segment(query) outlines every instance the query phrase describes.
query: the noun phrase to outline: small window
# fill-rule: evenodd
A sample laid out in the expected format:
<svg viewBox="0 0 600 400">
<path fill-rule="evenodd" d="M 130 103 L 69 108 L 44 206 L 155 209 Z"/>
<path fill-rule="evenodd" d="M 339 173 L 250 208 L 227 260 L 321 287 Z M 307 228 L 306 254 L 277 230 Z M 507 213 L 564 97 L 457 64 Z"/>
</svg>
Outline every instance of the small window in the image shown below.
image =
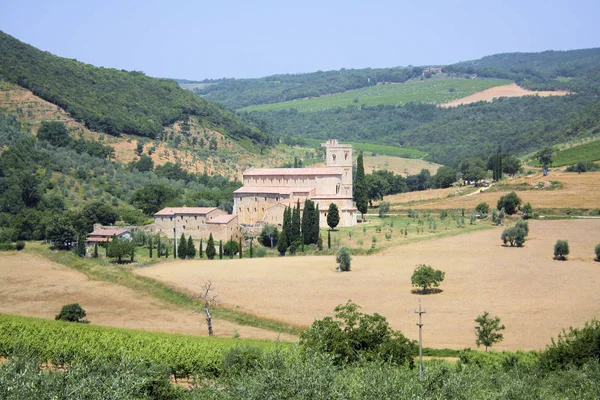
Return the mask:
<svg viewBox="0 0 600 400">
<path fill-rule="evenodd" d="M 345 160 L 349 159 L 348 158 L 348 153 L 345 153 Z"/>
<path fill-rule="evenodd" d="M 333 161 L 336 161 L 336 156 L 334 153 L 332 156 Z"/>
<path fill-rule="evenodd" d="M 174 220 L 173 219 L 173 217 L 170 217 L 170 221 Z"/>
<path fill-rule="evenodd" d="M 195 220 L 197 220 L 197 216 L 195 216 Z"/>
</svg>

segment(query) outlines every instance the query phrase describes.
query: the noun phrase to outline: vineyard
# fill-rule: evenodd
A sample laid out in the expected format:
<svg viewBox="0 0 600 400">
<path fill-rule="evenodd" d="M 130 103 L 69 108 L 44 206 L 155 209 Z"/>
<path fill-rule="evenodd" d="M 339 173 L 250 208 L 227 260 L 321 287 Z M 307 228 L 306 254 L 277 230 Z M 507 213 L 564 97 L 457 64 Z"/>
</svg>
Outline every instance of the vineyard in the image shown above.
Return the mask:
<svg viewBox="0 0 600 400">
<path fill-rule="evenodd" d="M 343 142 L 351 144 L 356 152 L 363 152 L 405 158 L 410 158 L 414 159 L 423 158 L 427 153 L 414 149 L 383 145 L 365 143 L 349 142 Z M 320 147 L 324 141 L 320 139 L 316 139 L 304 138 L 304 140 L 308 146 L 315 147 Z"/>
<path fill-rule="evenodd" d="M 118 361 L 124 358 L 136 359 L 151 363 L 166 365 L 174 377 L 186 377 L 194 375 L 205 376 L 218 376 L 221 370 L 224 351 L 240 345 L 250 345 L 254 347 L 269 348 L 288 346 L 286 343 L 255 340 L 212 338 L 148 332 L 71 323 L 0 314 L 0 357 L 8 355 L 21 348 L 27 348 L 36 352 L 42 361 L 48 361 L 57 366 L 63 366 L 75 360 L 92 361 L 99 359 L 107 361 Z"/>
<path fill-rule="evenodd" d="M 332 108 L 354 106 L 401 105 L 411 102 L 415 103 L 440 104 L 465 97 L 496 86 L 505 85 L 507 81 L 495 79 L 435 79 L 420 81 L 416 80 L 400 84 L 382 84 L 331 95 L 279 103 L 252 106 L 240 109 L 244 111 L 260 111 L 289 109 L 293 108 L 301 112 L 316 112 Z"/>
<path fill-rule="evenodd" d="M 595 141 L 558 151 L 553 159 L 553 166 L 562 166 L 571 165 L 580 162 L 588 162 L 600 160 L 600 140 Z"/>
</svg>

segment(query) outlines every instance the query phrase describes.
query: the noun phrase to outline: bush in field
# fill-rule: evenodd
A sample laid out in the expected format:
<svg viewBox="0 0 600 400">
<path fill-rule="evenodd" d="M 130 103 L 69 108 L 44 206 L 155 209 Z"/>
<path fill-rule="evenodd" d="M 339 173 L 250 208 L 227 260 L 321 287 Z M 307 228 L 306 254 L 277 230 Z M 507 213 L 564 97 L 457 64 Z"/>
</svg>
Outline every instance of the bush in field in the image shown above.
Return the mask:
<svg viewBox="0 0 600 400">
<path fill-rule="evenodd" d="M 557 241 L 554 246 L 554 253 L 555 259 L 562 260 L 566 260 L 566 257 L 569 253 L 569 248 L 568 241 L 564 240 L 557 240 Z"/>
<path fill-rule="evenodd" d="M 522 247 L 525 241 L 529 231 L 528 227 L 528 223 L 525 221 L 518 221 L 514 227 L 508 228 L 503 231 L 501 235 L 501 239 L 505 245 L 509 243 L 511 247 Z"/>
<path fill-rule="evenodd" d="M 376 313 L 372 315 L 364 314 L 359 311 L 360 307 L 349 300 L 346 304 L 337 306 L 334 310 L 335 317 L 326 317 L 313 323 L 310 328 L 302 333 L 300 337 L 300 347 L 307 352 L 329 353 L 336 365 L 343 365 L 357 362 L 361 360 L 377 360 L 386 361 L 398 365 L 414 366 L 413 358 L 416 354 L 417 347 L 416 342 L 408 339 L 399 331 L 392 330 L 385 317 Z"/>
<path fill-rule="evenodd" d="M 379 204 L 379 208 L 378 213 L 380 218 L 385 218 L 389 212 L 390 208 L 390 203 L 388 202 L 382 202 Z"/>
<path fill-rule="evenodd" d="M 70 304 L 63 306 L 59 314 L 55 316 L 55 320 L 59 320 L 71 322 L 85 323 L 89 323 L 89 321 L 85 320 L 86 314 L 85 310 L 77 303 L 73 303 L 75 304 Z"/>
<path fill-rule="evenodd" d="M 527 219 L 532 217 L 533 215 L 533 209 L 529 201 L 522 207 L 522 213 L 523 211 L 522 217 L 523 219 Z"/>
<path fill-rule="evenodd" d="M 345 246 L 343 246 L 339 248 L 339 249 L 336 256 L 336 261 L 338 264 L 338 271 L 342 272 L 343 271 L 350 271 L 351 267 L 351 255 L 350 250 Z"/>
<path fill-rule="evenodd" d="M 223 247 L 223 249 L 224 255 L 228 256 L 232 256 L 236 254 L 240 251 L 240 247 L 238 241 L 233 240 L 229 240 Z"/>
<path fill-rule="evenodd" d="M 481 202 L 476 206 L 475 211 L 483 218 L 489 214 L 490 209 L 489 205 L 485 202 Z"/>
<path fill-rule="evenodd" d="M 497 203 L 497 209 L 500 210 L 504 209 L 508 215 L 513 215 L 518 209 L 521 204 L 521 200 L 514 191 L 510 193 L 505 195 L 500 198 Z"/>
<path fill-rule="evenodd" d="M 552 339 L 551 343 L 542 355 L 541 364 L 546 370 L 566 369 L 572 366 L 580 367 L 592 360 L 597 361 L 600 359 L 600 321 L 594 318 L 591 322 L 586 322 L 584 328 L 580 329 L 570 327 L 568 332 L 564 330 L 558 336 L 557 340 Z"/>
<path fill-rule="evenodd" d="M 411 278 L 411 282 L 413 286 L 420 287 L 422 293 L 426 293 L 433 287 L 438 287 L 441 282 L 445 279 L 445 273 L 440 270 L 435 270 L 430 266 L 425 264 L 421 264 L 415 269 Z"/>
<path fill-rule="evenodd" d="M 24 249 L 25 247 L 25 242 L 23 241 L 17 241 L 15 244 L 15 249 L 18 251 L 20 251 Z"/>
</svg>

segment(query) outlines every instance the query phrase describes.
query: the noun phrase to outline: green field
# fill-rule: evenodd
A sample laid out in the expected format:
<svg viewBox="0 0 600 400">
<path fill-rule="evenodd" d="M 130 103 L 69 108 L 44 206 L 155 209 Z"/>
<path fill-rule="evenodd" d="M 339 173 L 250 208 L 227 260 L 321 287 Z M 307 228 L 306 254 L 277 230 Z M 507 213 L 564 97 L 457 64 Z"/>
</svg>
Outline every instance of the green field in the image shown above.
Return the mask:
<svg viewBox="0 0 600 400">
<path fill-rule="evenodd" d="M 552 166 L 560 166 L 571 165 L 581 161 L 582 162 L 588 162 L 600 160 L 600 140 L 572 147 L 558 151 L 553 159 Z"/>
<path fill-rule="evenodd" d="M 294 108 L 302 112 L 314 112 L 337 107 L 345 107 L 353 105 L 359 107 L 363 104 L 369 106 L 382 105 L 401 105 L 411 102 L 418 103 L 441 104 L 453 100 L 462 98 L 493 87 L 508 84 L 506 80 L 490 79 L 463 79 L 454 78 L 448 79 L 415 80 L 400 84 L 384 84 L 358 89 L 336 94 L 279 103 L 258 105 L 240 109 L 246 111 L 267 111 Z"/>
<path fill-rule="evenodd" d="M 350 142 L 344 142 L 352 145 L 354 150 L 358 150 L 360 152 L 365 152 L 397 157 L 417 159 L 422 158 L 428 154 L 418 150 L 385 145 L 380 145 L 364 143 Z M 325 141 L 321 139 L 313 139 L 307 138 L 303 140 L 311 147 L 319 147 Z"/>
<path fill-rule="evenodd" d="M 22 346 L 34 350 L 43 361 L 50 361 L 57 366 L 68 364 L 74 360 L 92 360 L 96 359 L 117 360 L 126 357 L 166 365 L 175 376 L 184 377 L 196 374 L 207 375 L 219 375 L 224 352 L 236 346 L 247 345 L 263 348 L 288 347 L 288 343 L 256 340 L 216 338 L 140 331 L 118 328 L 107 327 L 0 314 L 0 356 L 6 356 Z"/>
</svg>

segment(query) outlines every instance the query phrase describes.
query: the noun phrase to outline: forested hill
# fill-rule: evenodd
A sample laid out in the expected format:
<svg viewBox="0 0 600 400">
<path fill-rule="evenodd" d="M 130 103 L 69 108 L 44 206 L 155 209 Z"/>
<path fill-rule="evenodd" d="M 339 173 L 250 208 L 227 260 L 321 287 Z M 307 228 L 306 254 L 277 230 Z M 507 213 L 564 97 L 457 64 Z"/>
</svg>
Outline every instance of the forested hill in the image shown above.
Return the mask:
<svg viewBox="0 0 600 400">
<path fill-rule="evenodd" d="M 574 91 L 578 93 L 587 93 L 600 94 L 600 48 L 585 49 L 564 51 L 546 51 L 538 53 L 506 53 L 487 56 L 477 60 L 462 62 L 444 68 L 447 72 L 475 74 L 481 77 L 493 77 L 513 80 L 523 87 L 540 90 L 554 90 L 558 89 Z"/>
<path fill-rule="evenodd" d="M 0 79 L 13 83 L 30 90 L 36 95 L 63 108 L 75 118 L 84 122 L 89 129 L 113 135 L 124 133 L 154 138 L 165 126 L 191 116 L 196 116 L 202 125 L 221 132 L 246 143 L 269 144 L 273 139 L 249 120 L 243 120 L 237 115 L 182 89 L 172 80 L 151 78 L 146 76 L 141 72 L 101 68 L 53 55 L 26 44 L 0 31 Z"/>
<path fill-rule="evenodd" d="M 371 86 L 384 82 L 402 83 L 421 74 L 424 68 L 399 68 L 373 69 L 344 69 L 332 71 L 318 71 L 313 73 L 276 75 L 255 79 L 226 79 L 213 81 L 207 80 L 200 82 L 211 84 L 201 88 L 194 89 L 195 93 L 209 100 L 219 102 L 231 108 L 236 109 L 259 104 L 269 104 L 309 97 L 316 97 Z"/>
</svg>

